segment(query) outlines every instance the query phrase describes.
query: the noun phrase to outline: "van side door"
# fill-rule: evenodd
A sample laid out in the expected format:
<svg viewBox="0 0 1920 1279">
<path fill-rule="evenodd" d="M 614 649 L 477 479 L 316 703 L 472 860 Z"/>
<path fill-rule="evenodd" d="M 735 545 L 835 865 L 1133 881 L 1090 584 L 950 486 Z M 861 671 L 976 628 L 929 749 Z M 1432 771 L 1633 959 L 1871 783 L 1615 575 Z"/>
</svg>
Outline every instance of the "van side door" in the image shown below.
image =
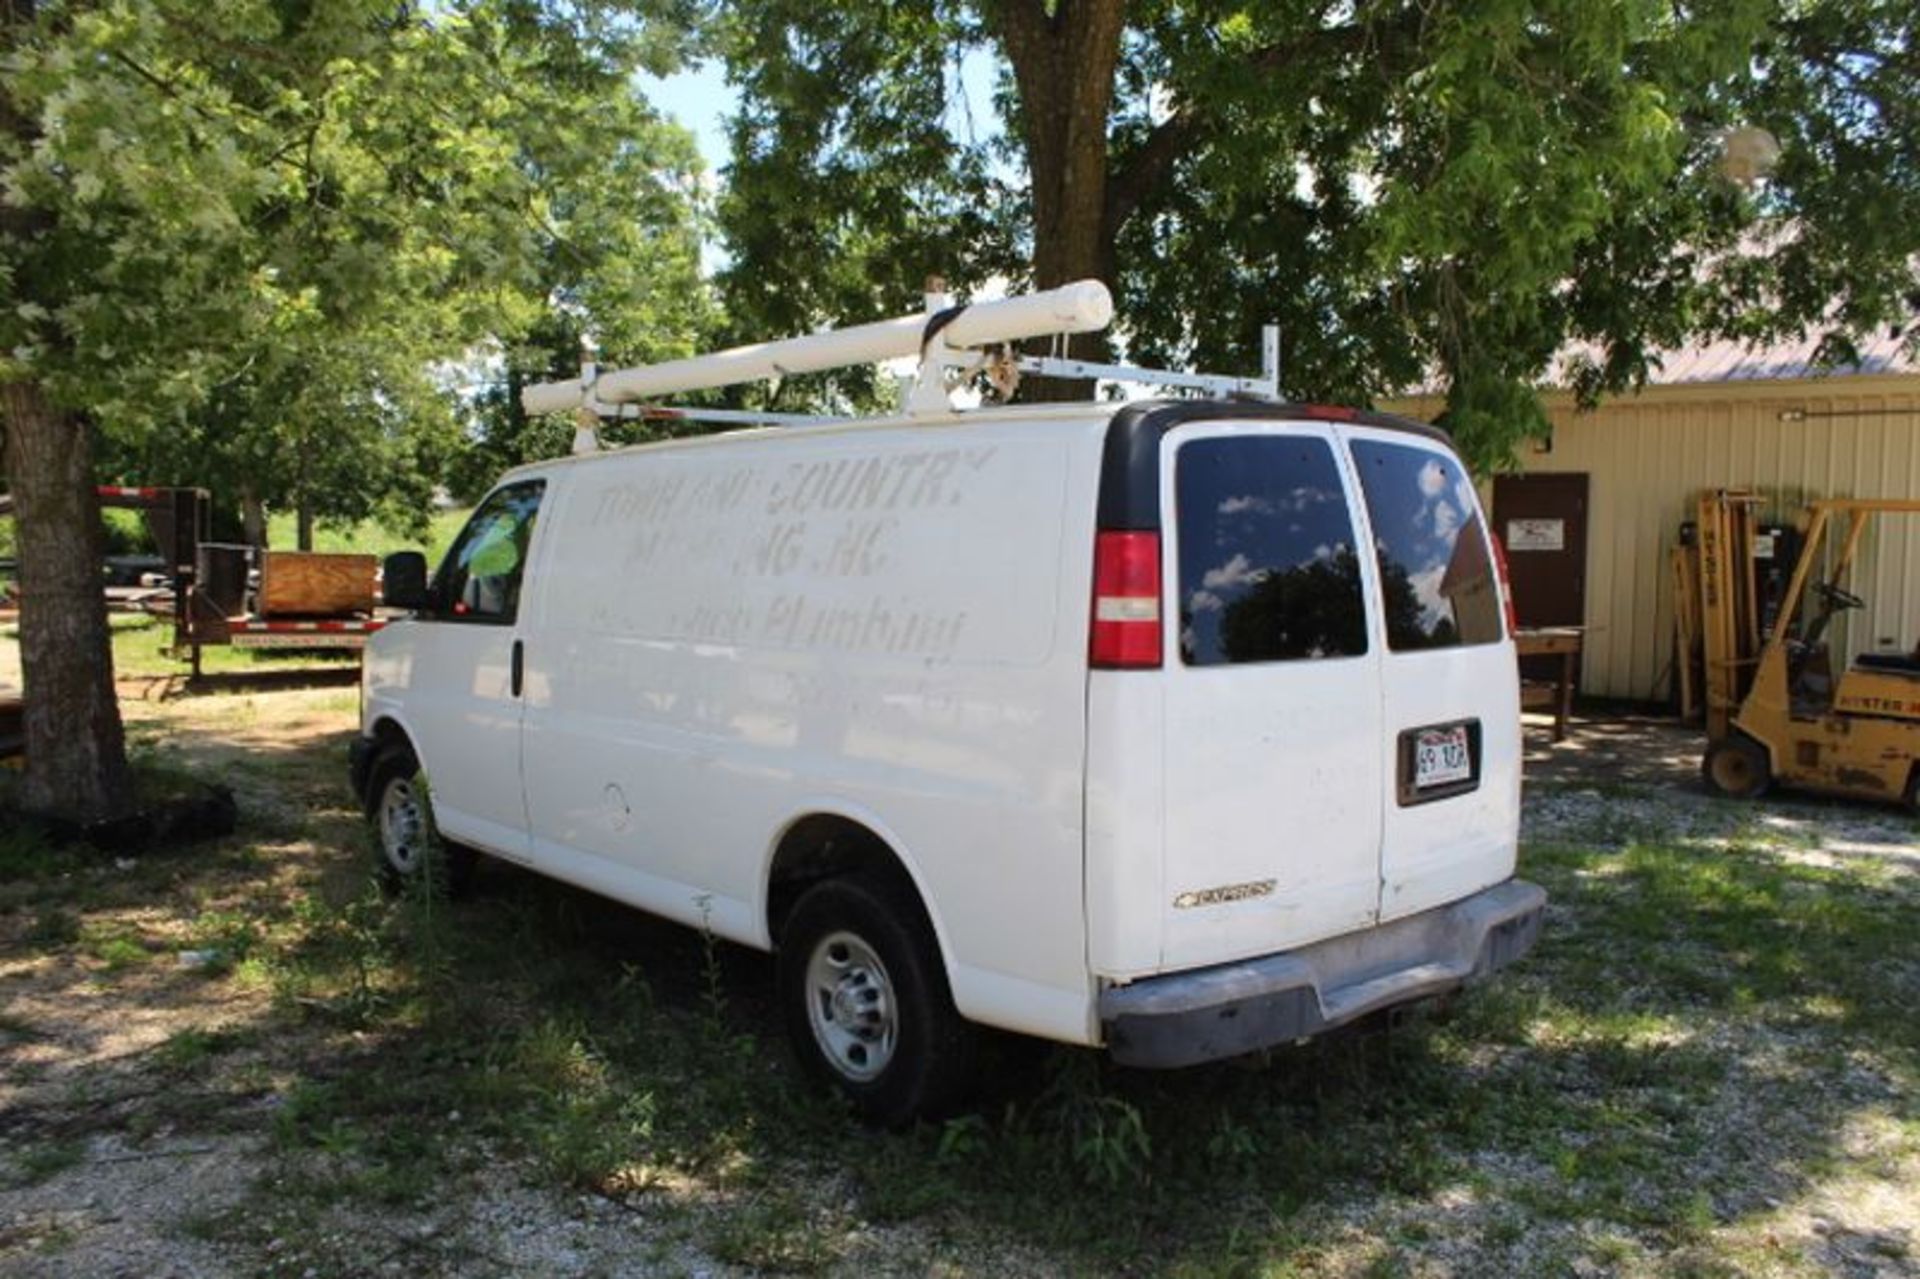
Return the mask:
<svg viewBox="0 0 1920 1279">
<path fill-rule="evenodd" d="M 518 861 L 529 858 L 529 832 L 522 777 L 522 682 L 525 664 L 519 607 L 546 481 L 535 479 L 511 483 L 491 492 L 476 509 L 433 577 L 429 607 L 418 614 L 407 699 L 410 728 L 431 789 L 436 822 L 448 837 Z"/>
</svg>

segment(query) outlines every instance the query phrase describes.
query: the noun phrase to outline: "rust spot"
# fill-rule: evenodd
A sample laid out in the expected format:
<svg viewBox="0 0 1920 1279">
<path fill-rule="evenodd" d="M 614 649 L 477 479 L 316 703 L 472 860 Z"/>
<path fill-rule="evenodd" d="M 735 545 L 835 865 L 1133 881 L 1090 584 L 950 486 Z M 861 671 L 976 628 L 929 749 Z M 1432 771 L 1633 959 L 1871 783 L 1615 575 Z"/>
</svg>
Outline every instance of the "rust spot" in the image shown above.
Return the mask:
<svg viewBox="0 0 1920 1279">
<path fill-rule="evenodd" d="M 1835 773 L 1836 781 L 1848 787 L 1885 793 L 1889 788 L 1887 782 L 1879 774 L 1866 770 L 1850 768 L 1841 768 Z"/>
</svg>

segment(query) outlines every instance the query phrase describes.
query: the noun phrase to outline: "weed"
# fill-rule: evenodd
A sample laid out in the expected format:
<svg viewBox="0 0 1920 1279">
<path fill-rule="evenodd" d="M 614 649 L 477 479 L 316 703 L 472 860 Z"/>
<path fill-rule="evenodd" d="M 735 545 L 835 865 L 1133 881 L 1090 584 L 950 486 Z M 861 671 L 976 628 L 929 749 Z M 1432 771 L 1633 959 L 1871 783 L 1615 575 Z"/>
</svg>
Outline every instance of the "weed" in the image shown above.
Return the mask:
<svg viewBox="0 0 1920 1279">
<path fill-rule="evenodd" d="M 1257 1153 L 1258 1144 L 1255 1133 L 1236 1122 L 1230 1110 L 1223 1107 L 1219 1113 L 1212 1133 L 1207 1142 L 1206 1150 L 1210 1158 L 1227 1164 L 1244 1164 Z"/>
<path fill-rule="evenodd" d="M 274 1113 L 272 1131 L 276 1144 L 287 1149 L 309 1149 L 337 1155 L 352 1155 L 359 1149 L 363 1134 L 351 1115 L 352 1105 L 337 1086 L 329 1083 L 304 1081 L 290 1090 Z"/>
<path fill-rule="evenodd" d="M 0 881 L 21 881 L 42 879 L 57 873 L 71 863 L 71 858 L 65 858 L 40 834 L 30 829 L 18 828 L 0 833 Z M 8 816 L 8 796 L 0 791 L 0 817 Z"/>
<path fill-rule="evenodd" d="M 209 975 L 225 974 L 248 961 L 263 940 L 263 931 L 259 923 L 249 916 L 234 911 L 212 910 L 203 912 L 195 918 L 190 930 L 190 941 L 186 949 L 208 953 L 208 961 L 199 970 Z"/>
<path fill-rule="evenodd" d="M 351 1027 L 366 1027 L 391 1008 L 405 991 L 403 974 L 399 973 L 389 928 L 391 913 L 375 886 L 367 885 L 360 895 L 336 906 L 312 895 L 296 899 L 292 912 L 297 942 L 279 955 L 268 971 L 273 991 L 282 1006 L 328 1017 Z"/>
<path fill-rule="evenodd" d="M 1152 1144 L 1141 1110 L 1125 1099 L 1106 1090 L 1101 1075 L 1101 1062 L 1090 1053 L 1061 1054 L 1054 1075 L 1037 1106 L 1040 1123 L 1064 1146 L 1080 1179 L 1090 1185 L 1109 1188 L 1146 1180 L 1150 1167 Z"/>
<path fill-rule="evenodd" d="M 14 1155 L 13 1160 L 16 1184 L 26 1186 L 40 1184 L 85 1162 L 86 1143 L 77 1137 L 47 1141 L 28 1146 Z"/>
<path fill-rule="evenodd" d="M 791 1193 L 763 1192 L 734 1207 L 708 1231 L 706 1247 L 722 1262 L 759 1271 L 795 1274 L 818 1273 L 835 1263 L 841 1251 L 830 1223 L 819 1219 L 802 1197 Z"/>
<path fill-rule="evenodd" d="M 719 957 L 718 940 L 710 925 L 711 897 L 702 893 L 696 900 L 701 916 L 700 928 L 702 977 L 701 997 L 709 1029 L 716 1039 L 724 1036 L 727 1013 L 727 998 L 723 972 Z"/>
<path fill-rule="evenodd" d="M 936 1156 L 943 1163 L 961 1163 L 977 1158 L 986 1151 L 990 1143 L 990 1132 L 985 1120 L 981 1115 L 973 1114 L 950 1118 L 941 1126 Z"/>
<path fill-rule="evenodd" d="M 190 1028 L 175 1033 L 153 1050 L 153 1059 L 161 1068 L 177 1073 L 184 1073 L 222 1054 L 233 1051 L 249 1041 L 250 1036 L 243 1031 Z"/>
<path fill-rule="evenodd" d="M 81 922 L 77 916 L 57 906 L 47 906 L 40 909 L 26 931 L 25 939 L 29 945 L 48 950 L 63 948 L 78 942 L 81 936 Z"/>
<path fill-rule="evenodd" d="M 654 1131 L 656 1107 L 651 1093 L 623 1099 L 604 1093 L 560 1097 L 528 1125 L 533 1144 L 545 1167 L 561 1184 L 610 1194 L 645 1189 L 647 1180 L 639 1157 Z"/>
</svg>

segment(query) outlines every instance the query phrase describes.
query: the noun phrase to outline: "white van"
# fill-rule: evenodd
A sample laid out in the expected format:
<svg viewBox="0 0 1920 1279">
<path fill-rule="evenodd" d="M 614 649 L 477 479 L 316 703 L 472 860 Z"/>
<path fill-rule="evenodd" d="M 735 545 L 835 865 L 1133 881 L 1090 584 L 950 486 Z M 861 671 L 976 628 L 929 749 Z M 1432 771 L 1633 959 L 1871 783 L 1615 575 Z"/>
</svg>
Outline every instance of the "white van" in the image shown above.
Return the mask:
<svg viewBox="0 0 1920 1279">
<path fill-rule="evenodd" d="M 891 1124 L 953 1104 L 967 1078 L 975 1024 L 1106 1049 L 1123 1064 L 1176 1067 L 1280 1045 L 1462 984 L 1514 961 L 1535 943 L 1545 897 L 1515 876 L 1521 749 L 1515 662 L 1496 559 L 1468 474 L 1442 434 L 1410 421 L 1320 406 L 1194 400 L 1012 408 L 713 436 L 532 465 L 508 474 L 479 506 L 428 587 L 418 558 L 389 561 L 389 592 L 419 608 L 370 639 L 353 769 L 392 878 L 421 871 L 428 832 L 778 956 L 778 993 L 797 1055 L 873 1120 Z"/>
</svg>

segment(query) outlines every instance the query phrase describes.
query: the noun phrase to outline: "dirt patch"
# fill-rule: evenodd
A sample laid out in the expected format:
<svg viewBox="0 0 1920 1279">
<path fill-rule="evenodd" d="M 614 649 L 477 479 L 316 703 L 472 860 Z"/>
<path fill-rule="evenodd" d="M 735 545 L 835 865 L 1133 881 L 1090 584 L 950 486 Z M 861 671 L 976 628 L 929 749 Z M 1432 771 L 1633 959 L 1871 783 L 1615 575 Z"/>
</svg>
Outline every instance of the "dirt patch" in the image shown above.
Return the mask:
<svg viewBox="0 0 1920 1279">
<path fill-rule="evenodd" d="M 1704 743 L 1703 731 L 1669 718 L 1641 716 L 1577 717 L 1571 721 L 1566 739 L 1553 741 L 1550 716 L 1525 716 L 1524 767 L 1529 782 L 1590 786 L 1626 783 L 1680 789 L 1697 788 Z"/>
</svg>

